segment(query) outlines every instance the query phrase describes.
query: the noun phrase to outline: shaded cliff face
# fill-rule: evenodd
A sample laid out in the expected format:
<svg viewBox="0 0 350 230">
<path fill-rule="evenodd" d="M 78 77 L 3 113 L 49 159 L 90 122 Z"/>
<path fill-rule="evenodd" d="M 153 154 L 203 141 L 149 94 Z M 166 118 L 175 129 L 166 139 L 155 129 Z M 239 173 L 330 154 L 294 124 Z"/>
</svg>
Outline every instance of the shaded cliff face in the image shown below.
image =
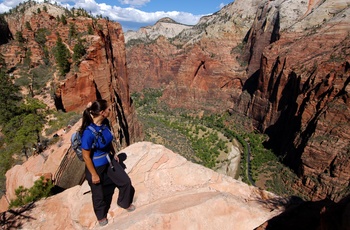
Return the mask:
<svg viewBox="0 0 350 230">
<path fill-rule="evenodd" d="M 39 4 L 33 3 L 27 3 L 23 11 L 4 16 L 13 37 L 17 36 L 19 31 L 22 35 L 24 40 L 22 44 L 15 40 L 10 40 L 0 48 L 8 67 L 15 78 L 20 77 L 21 73 L 21 66 L 26 58 L 28 59 L 28 51 L 30 51 L 30 68 L 34 68 L 44 64 L 44 58 L 48 59 L 55 69 L 56 61 L 54 55 L 57 40 L 59 36 L 73 58 L 75 46 L 79 41 L 83 41 L 86 53 L 78 62 L 74 62 L 72 58 L 68 60 L 71 64 L 70 71 L 63 77 L 55 73 L 51 85 L 54 92 L 54 100 L 48 103 L 55 104 L 56 108 L 66 111 L 83 111 L 88 103 L 99 98 L 106 99 L 112 107 L 114 112 L 110 118 L 114 132 L 120 140 L 120 144 L 126 146 L 132 143 L 141 136 L 141 128 L 136 120 L 129 93 L 128 76 L 127 77 L 124 37 L 120 24 L 101 19 L 92 18 L 68 14 L 66 10 L 57 6 L 46 3 Z M 46 31 L 43 39 L 45 48 L 38 41 L 42 31 Z M 66 24 L 56 18 L 61 18 L 65 15 Z M 44 54 L 46 49 L 49 54 Z M 42 10 L 38 14 L 38 9 Z M 47 10 L 43 10 L 45 6 Z"/>
<path fill-rule="evenodd" d="M 250 50 L 255 50 L 251 55 L 246 86 L 252 97 L 246 107 L 247 114 L 256 121 L 256 125 L 270 137 L 268 146 L 272 148 L 284 158 L 284 162 L 295 170 L 303 178 L 295 185 L 296 190 L 302 188 L 304 193 L 309 194 L 315 199 L 321 199 L 327 197 L 337 200 L 343 196 L 349 184 L 350 172 L 350 139 L 349 78 L 349 49 L 350 39 L 349 32 L 350 10 L 345 2 L 339 1 L 333 1 L 309 5 L 302 19 L 286 31 L 276 31 L 282 22 L 281 11 L 277 5 L 266 4 L 261 7 L 250 33 Z M 264 41 L 272 45 L 260 47 Z M 325 16 L 325 9 L 330 10 Z"/>
<path fill-rule="evenodd" d="M 300 177 L 300 181 L 296 182 L 295 189 L 300 189 L 312 199 L 322 199 L 328 197 L 337 201 L 348 191 L 350 174 L 349 95 L 349 19 L 349 7 L 345 1 L 277 1 L 236 1 L 213 15 L 204 18 L 193 28 L 187 29 L 171 40 L 160 37 L 151 43 L 134 45 L 126 48 L 131 92 L 147 88 L 164 88 L 163 99 L 170 107 L 210 110 L 218 112 L 231 109 L 251 117 L 256 127 L 269 135 L 268 147 L 273 148 Z"/>
</svg>

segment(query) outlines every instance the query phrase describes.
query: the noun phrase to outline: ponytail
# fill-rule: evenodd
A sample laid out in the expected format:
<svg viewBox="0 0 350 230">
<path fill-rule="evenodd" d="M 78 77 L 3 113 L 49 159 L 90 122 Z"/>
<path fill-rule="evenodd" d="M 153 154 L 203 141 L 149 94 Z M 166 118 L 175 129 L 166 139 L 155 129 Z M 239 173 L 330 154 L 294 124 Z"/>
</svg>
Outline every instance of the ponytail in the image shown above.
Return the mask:
<svg viewBox="0 0 350 230">
<path fill-rule="evenodd" d="M 93 122 L 93 120 L 90 114 L 90 108 L 87 108 L 83 111 L 82 124 L 79 130 L 79 133 L 82 135 L 83 132 L 86 128 L 87 127 Z"/>
<path fill-rule="evenodd" d="M 79 130 L 79 133 L 82 134 L 87 127 L 92 123 L 93 123 L 93 117 L 95 117 L 99 115 L 101 111 L 105 110 L 106 109 L 108 105 L 106 100 L 98 99 L 100 100 L 97 100 L 92 103 L 90 102 L 87 106 L 85 110 L 83 111 L 82 124 Z"/>
</svg>

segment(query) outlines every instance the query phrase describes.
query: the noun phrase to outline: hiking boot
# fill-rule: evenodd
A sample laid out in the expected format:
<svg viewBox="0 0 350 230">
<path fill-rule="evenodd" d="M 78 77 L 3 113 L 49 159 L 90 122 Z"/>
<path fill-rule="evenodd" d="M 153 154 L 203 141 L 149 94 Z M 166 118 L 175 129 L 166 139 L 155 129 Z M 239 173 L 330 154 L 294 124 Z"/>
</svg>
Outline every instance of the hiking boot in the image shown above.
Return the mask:
<svg viewBox="0 0 350 230">
<path fill-rule="evenodd" d="M 108 219 L 106 218 L 102 218 L 104 219 L 99 220 L 99 224 L 100 226 L 104 226 L 108 224 Z"/>
<path fill-rule="evenodd" d="M 129 212 L 130 212 L 134 211 L 136 208 L 132 203 L 128 208 L 125 209 Z"/>
</svg>

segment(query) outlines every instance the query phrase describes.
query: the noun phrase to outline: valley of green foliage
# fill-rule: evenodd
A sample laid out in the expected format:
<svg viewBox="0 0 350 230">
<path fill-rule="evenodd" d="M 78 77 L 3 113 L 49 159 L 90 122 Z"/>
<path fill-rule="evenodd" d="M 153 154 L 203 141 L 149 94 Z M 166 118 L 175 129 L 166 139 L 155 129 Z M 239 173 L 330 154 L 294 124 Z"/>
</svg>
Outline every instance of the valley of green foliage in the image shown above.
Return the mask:
<svg viewBox="0 0 350 230">
<path fill-rule="evenodd" d="M 188 160 L 202 165 L 215 170 L 215 166 L 219 163 L 218 158 L 220 152 L 228 152 L 227 143 L 235 139 L 240 143 L 242 151 L 240 165 L 239 178 L 246 183 L 251 184 L 256 184 L 260 181 L 259 185 L 264 189 L 271 191 L 282 196 L 287 196 L 294 195 L 295 191 L 291 190 L 291 184 L 296 178 L 295 174 L 281 164 L 276 156 L 269 150 L 264 148 L 263 144 L 266 139 L 265 135 L 255 132 L 252 128 L 249 119 L 238 114 L 230 115 L 228 113 L 220 114 L 212 114 L 204 112 L 203 116 L 196 115 L 192 112 L 181 109 L 170 110 L 159 98 L 162 96 L 162 90 L 154 89 L 146 89 L 141 92 L 132 94 L 132 98 L 137 111 L 137 115 L 143 126 L 145 135 L 145 141 L 149 141 L 154 143 L 163 145 L 173 151 L 183 156 Z M 247 161 L 248 153 L 248 143 L 250 147 L 250 162 Z M 223 134 L 225 138 L 219 138 L 219 133 Z"/>
</svg>

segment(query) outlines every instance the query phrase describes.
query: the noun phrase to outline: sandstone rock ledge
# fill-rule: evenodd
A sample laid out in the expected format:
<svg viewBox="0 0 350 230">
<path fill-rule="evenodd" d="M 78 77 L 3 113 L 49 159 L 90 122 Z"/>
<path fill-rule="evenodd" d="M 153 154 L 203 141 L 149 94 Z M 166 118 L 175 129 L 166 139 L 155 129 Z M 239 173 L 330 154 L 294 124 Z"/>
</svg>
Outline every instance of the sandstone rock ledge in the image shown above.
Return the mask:
<svg viewBox="0 0 350 230">
<path fill-rule="evenodd" d="M 149 229 L 176 229 L 223 229 L 248 230 L 256 228 L 271 218 L 279 214 L 283 211 L 281 199 L 273 194 L 256 188 L 214 171 L 188 161 L 184 158 L 161 145 L 156 145 L 149 142 L 138 142 L 120 151 L 127 154 L 127 158 L 124 163 L 136 190 L 134 202 L 137 208 L 134 212 L 129 213 L 116 206 L 117 192 L 113 195 L 113 201 L 109 213 L 109 224 L 102 229 L 126 229 L 130 230 Z M 85 181 L 82 186 L 75 186 L 59 194 L 37 202 L 26 210 L 16 215 L 10 212 L 6 212 L 7 227 L 19 227 L 23 229 L 91 229 L 99 228 L 92 209 L 91 198 L 88 185 Z"/>
</svg>

